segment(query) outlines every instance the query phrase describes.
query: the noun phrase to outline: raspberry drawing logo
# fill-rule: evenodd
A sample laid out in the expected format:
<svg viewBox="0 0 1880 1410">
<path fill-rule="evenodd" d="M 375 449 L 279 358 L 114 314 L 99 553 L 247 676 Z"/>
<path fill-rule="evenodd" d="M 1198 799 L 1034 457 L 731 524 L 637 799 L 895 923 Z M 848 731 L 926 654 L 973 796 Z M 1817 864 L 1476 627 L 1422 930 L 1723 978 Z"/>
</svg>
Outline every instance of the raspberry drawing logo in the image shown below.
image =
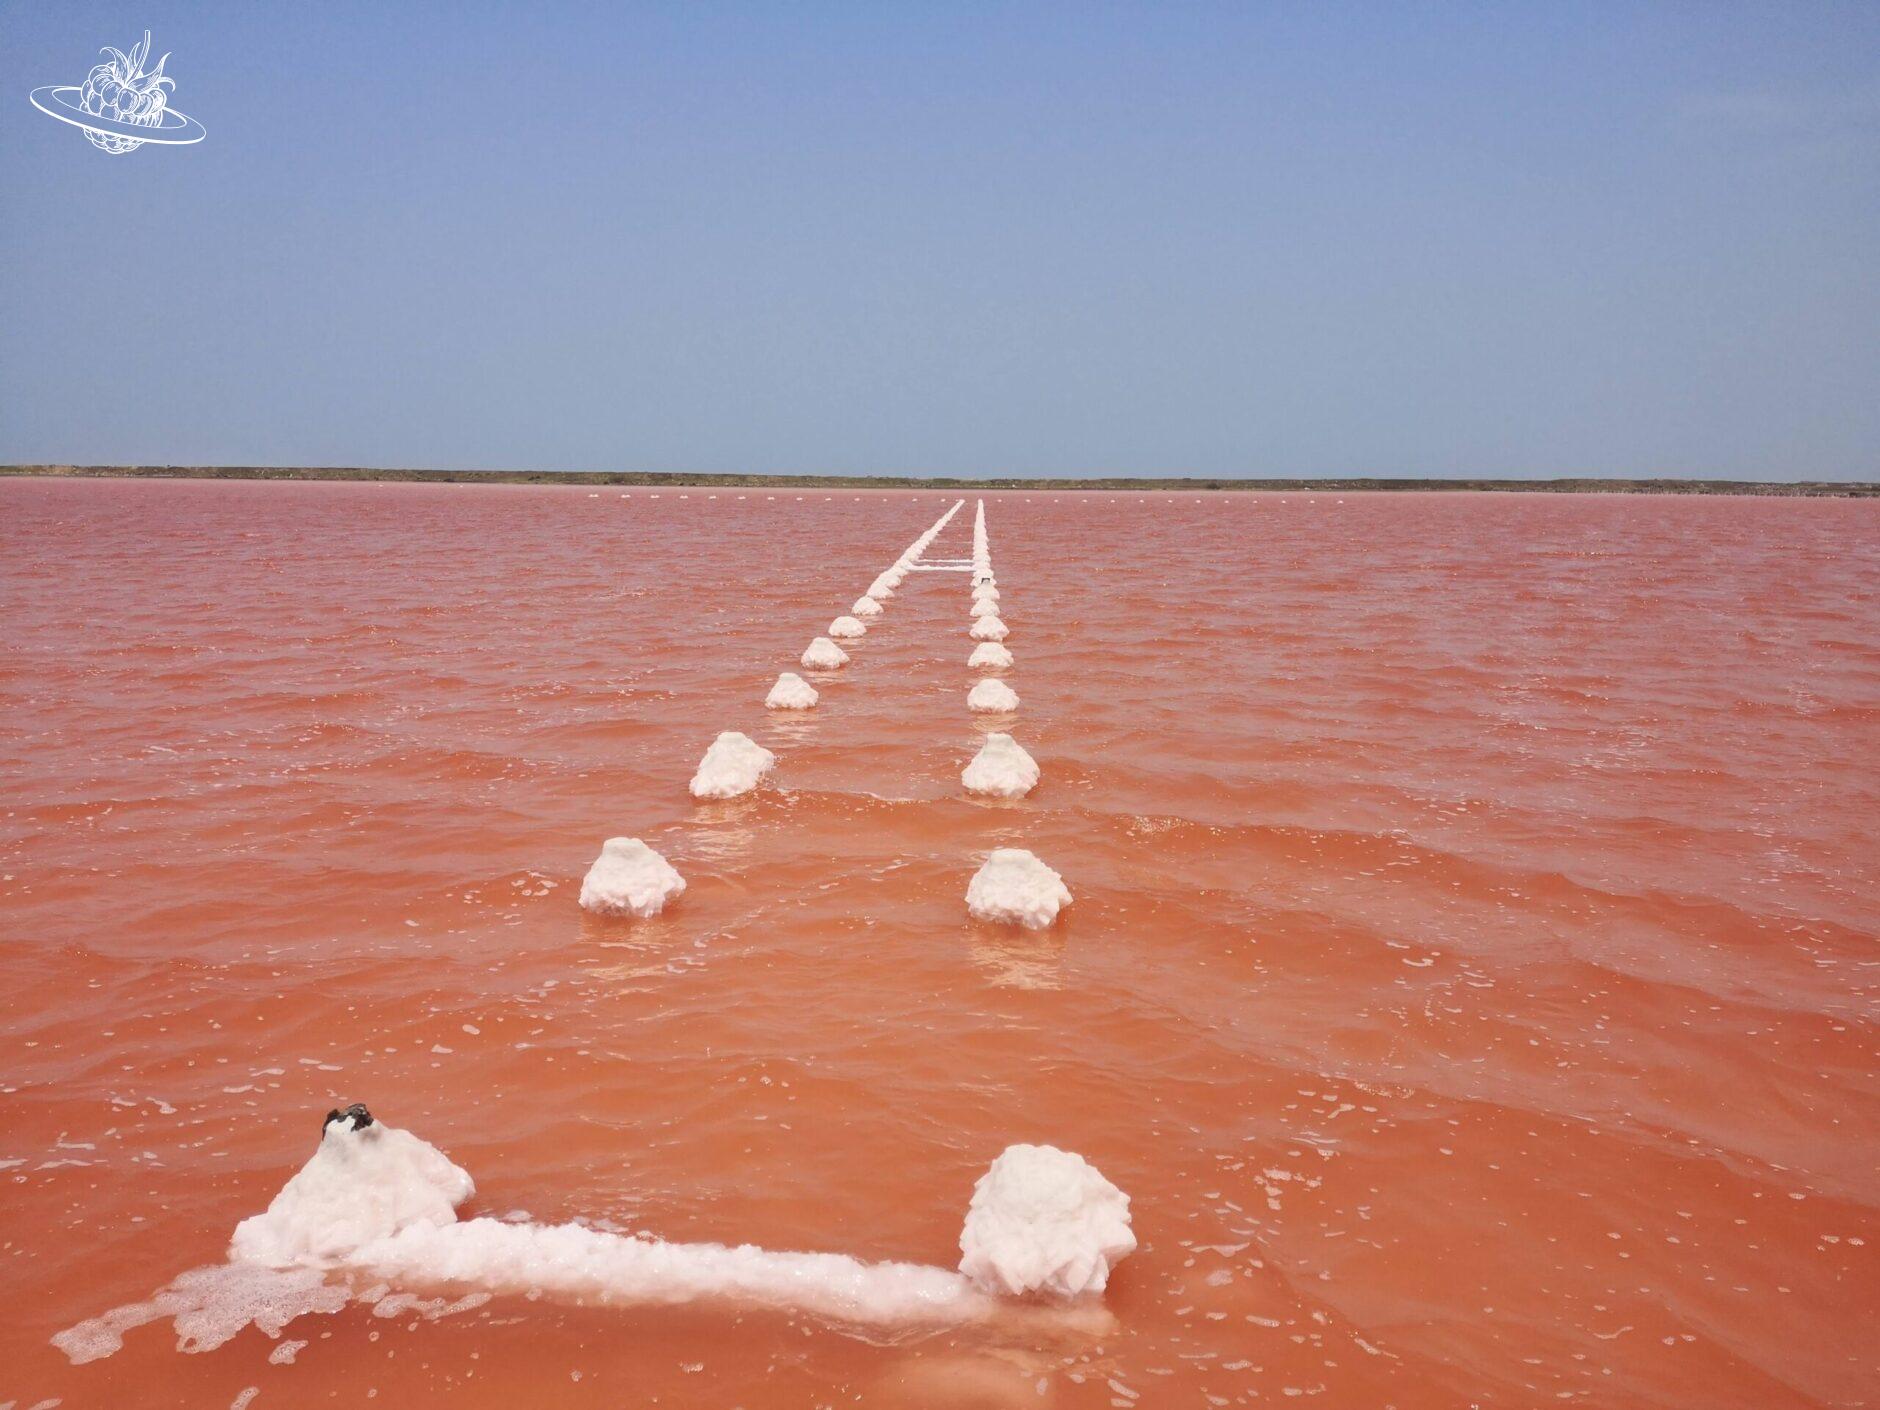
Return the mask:
<svg viewBox="0 0 1880 1410">
<path fill-rule="evenodd" d="M 151 69 L 144 68 L 151 49 L 150 31 L 145 31 L 143 40 L 126 53 L 108 45 L 101 50 L 110 59 L 93 67 L 81 85 L 49 85 L 34 89 L 29 98 L 39 110 L 56 119 L 78 127 L 95 147 L 114 155 L 128 154 L 147 144 L 184 145 L 201 141 L 206 134 L 202 124 L 169 106 L 169 91 L 176 81 L 163 72 L 170 56 L 167 52 Z"/>
</svg>

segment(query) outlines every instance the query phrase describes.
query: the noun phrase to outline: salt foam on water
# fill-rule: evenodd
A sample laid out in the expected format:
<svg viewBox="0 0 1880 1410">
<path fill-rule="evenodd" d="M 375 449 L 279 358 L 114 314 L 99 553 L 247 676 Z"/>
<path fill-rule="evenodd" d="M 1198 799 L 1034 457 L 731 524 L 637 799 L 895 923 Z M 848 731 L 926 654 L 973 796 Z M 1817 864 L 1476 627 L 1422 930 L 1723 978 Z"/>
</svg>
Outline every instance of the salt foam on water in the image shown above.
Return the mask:
<svg viewBox="0 0 1880 1410">
<path fill-rule="evenodd" d="M 88 1320 L 52 1339 L 76 1363 L 119 1350 L 125 1330 L 172 1318 L 186 1351 L 220 1346 L 252 1321 L 274 1337 L 298 1314 L 339 1311 L 352 1295 L 346 1281 L 327 1282 L 329 1269 L 382 1282 L 359 1296 L 399 1306 L 418 1305 L 408 1292 L 385 1296 L 384 1281 L 408 1287 L 476 1288 L 439 1312 L 479 1305 L 497 1292 L 601 1304 L 678 1303 L 717 1299 L 800 1310 L 852 1323 L 886 1326 L 941 1325 L 995 1317 L 1003 1295 L 1036 1293 L 1067 1299 L 1102 1289 L 1109 1268 L 1131 1249 L 1127 1201 L 1080 1158 L 1047 1147 L 1011 1146 L 977 1183 L 961 1239 L 960 1271 L 906 1262 L 871 1263 L 834 1253 L 790 1252 L 612 1234 L 578 1224 L 544 1225 L 480 1217 L 458 1222 L 455 1208 L 474 1192 L 471 1178 L 434 1147 L 407 1132 L 376 1123 L 358 1106 L 330 1117 L 315 1153 L 263 1213 L 238 1224 L 226 1266 L 191 1270 L 147 1300 Z"/>
<path fill-rule="evenodd" d="M 999 617 L 995 615 L 982 617 L 975 620 L 970 632 L 971 638 L 976 641 L 1003 641 L 1009 634 L 1009 630 Z"/>
<path fill-rule="evenodd" d="M 1040 771 L 1034 759 L 1009 733 L 989 733 L 979 751 L 962 772 L 962 782 L 967 791 L 978 795 L 1019 799 L 1029 793 L 1039 781 Z"/>
<path fill-rule="evenodd" d="M 846 664 L 850 658 L 843 650 L 827 637 L 816 637 L 803 654 L 799 663 L 809 669 L 836 669 Z"/>
<path fill-rule="evenodd" d="M 993 850 L 969 883 L 966 896 L 969 912 L 977 918 L 993 922 L 1020 925 L 1029 929 L 1041 929 L 1050 926 L 1062 908 L 1074 899 L 1059 874 L 1026 849 L 1002 848 Z"/>
<path fill-rule="evenodd" d="M 187 1270 L 146 1300 L 118 1307 L 57 1333 L 50 1342 L 76 1365 L 110 1356 L 122 1348 L 124 1333 L 166 1319 L 173 1323 L 180 1351 L 209 1352 L 225 1344 L 251 1323 L 273 1338 L 289 1323 L 301 1315 L 337 1313 L 351 1300 L 347 1288 L 328 1284 L 325 1273 L 315 1267 L 280 1270 L 232 1263 Z"/>
<path fill-rule="evenodd" d="M 1136 1249 L 1127 1196 L 1080 1156 L 1050 1146 L 1020 1145 L 1009 1146 L 977 1182 L 961 1238 L 961 1272 L 987 1292 L 1019 1295 L 1040 1292 L 1068 1298 L 1104 1290 L 1111 1268 Z"/>
<path fill-rule="evenodd" d="M 851 609 L 852 614 L 858 618 L 871 618 L 881 615 L 883 611 L 881 604 L 873 596 L 865 595 L 856 600 Z"/>
<path fill-rule="evenodd" d="M 631 915 L 647 919 L 660 913 L 670 899 L 686 890 L 686 881 L 661 855 L 638 838 L 619 837 L 608 839 L 583 881 L 579 897 L 581 907 L 602 915 Z"/>
<path fill-rule="evenodd" d="M 865 635 L 867 630 L 866 625 L 854 616 L 843 615 L 834 619 L 828 629 L 828 635 L 833 639 L 856 639 Z"/>
<path fill-rule="evenodd" d="M 774 764 L 776 756 L 741 732 L 727 731 L 720 733 L 704 755 L 689 786 L 692 796 L 701 799 L 722 799 L 738 796 L 754 789 L 761 778 Z"/>
<path fill-rule="evenodd" d="M 983 713 L 1002 713 L 1017 710 L 1020 699 L 1013 689 L 1002 681 L 994 678 L 987 678 L 979 681 L 968 693 L 967 703 L 970 710 Z"/>
<path fill-rule="evenodd" d="M 1000 643 L 994 642 L 982 642 L 975 646 L 967 661 L 969 668 L 982 669 L 986 668 L 1005 669 L 1012 667 L 1014 659 L 1012 652 Z"/>
<path fill-rule="evenodd" d="M 814 707 L 819 699 L 819 693 L 796 673 L 783 672 L 768 693 L 764 703 L 768 709 L 806 709 Z"/>
</svg>

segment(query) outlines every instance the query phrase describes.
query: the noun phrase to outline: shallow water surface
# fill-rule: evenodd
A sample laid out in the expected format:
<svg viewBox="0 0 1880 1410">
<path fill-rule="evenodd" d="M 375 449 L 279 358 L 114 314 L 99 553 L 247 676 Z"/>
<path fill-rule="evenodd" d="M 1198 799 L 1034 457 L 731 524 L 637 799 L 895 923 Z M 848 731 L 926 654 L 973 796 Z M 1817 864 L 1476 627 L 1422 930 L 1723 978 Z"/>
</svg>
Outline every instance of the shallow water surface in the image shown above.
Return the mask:
<svg viewBox="0 0 1880 1410">
<path fill-rule="evenodd" d="M 1880 506 L 1853 501 L 1464 495 L 986 495 L 1018 714 L 971 716 L 966 575 L 914 572 L 803 716 L 761 708 L 769 684 L 956 495 L 389 485 L 0 482 L 0 780 L 0 1279 L 0 1404 L 255 1405 L 811 1406 L 1540 1405 L 1773 1407 L 1868 1404 L 1874 1396 L 1880 1137 L 1875 985 L 1880 925 Z M 470 1212 L 951 1266 L 973 1180 L 1012 1141 L 1079 1150 L 1132 1196 L 1140 1249 L 1113 1277 L 1107 1327 L 1024 1315 L 962 1330 L 843 1328 L 803 1314 L 728 1305 L 579 1307 L 509 1295 L 437 1317 L 408 1302 L 359 1303 L 189 1356 L 167 1323 L 132 1330 L 116 1355 L 73 1367 L 49 1338 L 207 1263 L 310 1153 L 327 1108 L 357 1099 L 444 1149 L 478 1180 Z M 992 846 L 1027 846 L 1064 875 L 1075 903 L 1039 935 L 973 923 L 962 897 Z M 688 878 L 685 896 L 651 922 L 589 919 L 574 894 L 605 837 L 644 837 Z M 685 781 L 719 729 L 745 729 L 781 759 L 756 795 L 695 805 Z M 1022 802 L 972 801 L 958 777 L 985 731 L 1007 728 L 1039 759 L 1044 782 Z M 929 556 L 968 554 L 972 499 Z"/>
</svg>

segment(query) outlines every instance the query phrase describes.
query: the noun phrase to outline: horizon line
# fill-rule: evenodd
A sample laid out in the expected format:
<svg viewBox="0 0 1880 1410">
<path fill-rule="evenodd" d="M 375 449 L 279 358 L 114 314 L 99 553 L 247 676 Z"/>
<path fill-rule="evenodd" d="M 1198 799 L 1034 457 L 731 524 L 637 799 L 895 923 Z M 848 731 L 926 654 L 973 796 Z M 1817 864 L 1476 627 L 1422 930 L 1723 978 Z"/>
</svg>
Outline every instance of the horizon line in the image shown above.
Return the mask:
<svg viewBox="0 0 1880 1410">
<path fill-rule="evenodd" d="M 788 474 L 671 471 L 473 470 L 315 466 L 196 466 L 0 464 L 0 478 L 220 479 L 406 483 L 492 483 L 737 488 L 1061 490 L 1116 490 L 1170 492 L 1318 491 L 1729 494 L 1777 497 L 1880 497 L 1880 480 L 1758 480 L 1677 476 L 1647 477 L 1560 476 L 1541 478 L 1402 476 L 1235 477 L 1231 476 L 982 476 L 878 474 Z"/>
</svg>

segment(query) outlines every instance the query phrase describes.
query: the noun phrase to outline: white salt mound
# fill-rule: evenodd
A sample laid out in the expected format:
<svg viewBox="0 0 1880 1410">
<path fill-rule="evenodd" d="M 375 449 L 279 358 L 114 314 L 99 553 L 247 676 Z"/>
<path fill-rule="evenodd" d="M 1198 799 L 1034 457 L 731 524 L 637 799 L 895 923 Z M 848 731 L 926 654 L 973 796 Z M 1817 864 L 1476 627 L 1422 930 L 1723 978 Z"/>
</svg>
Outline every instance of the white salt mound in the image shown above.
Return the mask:
<svg viewBox="0 0 1880 1410">
<path fill-rule="evenodd" d="M 996 602 L 986 599 L 975 599 L 968 615 L 975 619 L 997 616 L 1000 609 Z"/>
<path fill-rule="evenodd" d="M 993 575 L 989 568 L 976 568 L 973 573 L 972 578 L 973 585 L 977 586 L 983 584 L 993 584 L 995 580 Z"/>
<path fill-rule="evenodd" d="M 987 582 L 975 587 L 972 591 L 972 596 L 975 601 L 989 601 L 996 602 L 1000 600 L 1000 593 L 997 587 Z"/>
<path fill-rule="evenodd" d="M 1023 797 L 1039 782 L 1040 770 L 1032 756 L 1007 733 L 989 733 L 978 752 L 962 773 L 962 782 L 968 792 L 979 795 L 1013 799 Z"/>
<path fill-rule="evenodd" d="M 1066 1299 L 1103 1291 L 1112 1268 L 1136 1249 L 1127 1197 L 1081 1156 L 1052 1147 L 1020 1144 L 1008 1147 L 977 1182 L 960 1240 L 962 1273 L 981 1289 L 994 1294 L 1021 1295 L 1038 1292 Z"/>
<path fill-rule="evenodd" d="M 975 622 L 969 634 L 974 641 L 1003 641 L 1009 634 L 1009 630 L 997 615 L 979 618 Z"/>
<path fill-rule="evenodd" d="M 970 668 L 981 669 L 991 668 L 998 669 L 1007 669 L 1013 665 L 1014 658 L 1012 652 L 1000 643 L 987 641 L 976 645 L 969 657 L 967 663 Z"/>
<path fill-rule="evenodd" d="M 884 574 L 876 579 L 870 586 L 867 596 L 883 601 L 893 598 L 895 584 Z"/>
<path fill-rule="evenodd" d="M 867 630 L 865 624 L 853 616 L 843 615 L 834 619 L 827 630 L 830 638 L 842 640 L 859 638 L 865 635 Z"/>
<path fill-rule="evenodd" d="M 328 1122 L 314 1156 L 287 1182 L 264 1213 L 238 1223 L 229 1246 L 232 1261 L 274 1267 L 333 1266 L 362 1245 L 415 1226 L 432 1228 L 455 1223 L 455 1208 L 475 1193 L 472 1178 L 434 1147 L 403 1130 L 376 1123 L 357 1130 L 349 1117 Z"/>
<path fill-rule="evenodd" d="M 805 651 L 800 659 L 800 664 L 809 669 L 836 669 L 846 664 L 850 657 L 828 637 L 816 637 Z"/>
<path fill-rule="evenodd" d="M 1001 680 L 987 678 L 980 681 L 969 691 L 967 702 L 969 710 L 986 713 L 1010 712 L 1018 708 L 1019 698 L 1015 691 Z"/>
<path fill-rule="evenodd" d="M 782 672 L 767 695 L 764 703 L 767 708 L 799 710 L 813 708 L 819 700 L 819 693 L 796 673 Z"/>
<path fill-rule="evenodd" d="M 967 898 L 969 913 L 980 919 L 1000 923 L 1017 924 L 1033 930 L 1050 926 L 1063 906 L 1073 900 L 1060 875 L 1027 850 L 1002 847 L 993 851 L 969 883 Z"/>
<path fill-rule="evenodd" d="M 775 755 L 739 731 L 721 732 L 705 753 L 689 786 L 692 796 L 701 799 L 720 799 L 738 796 L 755 788 L 759 780 L 775 764 Z"/>
<path fill-rule="evenodd" d="M 583 881 L 578 902 L 583 908 L 602 915 L 630 915 L 647 919 L 660 913 L 670 899 L 687 889 L 683 877 L 658 853 L 638 838 L 618 837 L 607 840 Z"/>
<path fill-rule="evenodd" d="M 851 609 L 852 614 L 859 618 L 870 618 L 881 615 L 883 611 L 881 604 L 873 596 L 865 595 L 856 600 Z"/>
</svg>

